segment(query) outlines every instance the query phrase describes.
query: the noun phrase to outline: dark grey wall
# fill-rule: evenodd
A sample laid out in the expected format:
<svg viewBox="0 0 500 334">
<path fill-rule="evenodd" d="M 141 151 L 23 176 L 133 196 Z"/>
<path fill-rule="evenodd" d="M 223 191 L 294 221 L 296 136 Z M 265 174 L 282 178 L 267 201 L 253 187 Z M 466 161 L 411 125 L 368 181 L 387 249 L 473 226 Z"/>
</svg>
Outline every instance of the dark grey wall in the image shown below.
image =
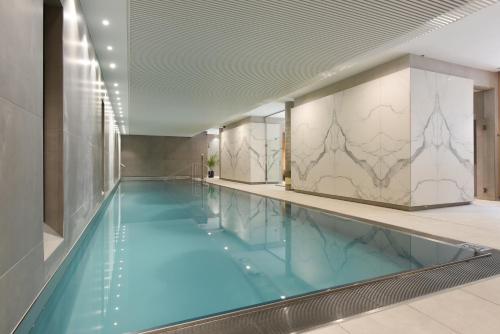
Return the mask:
<svg viewBox="0 0 500 334">
<path fill-rule="evenodd" d="M 43 98 L 42 94 L 43 80 L 43 43 L 43 20 L 42 1 L 20 0 L 10 3 L 0 0 L 0 39 L 2 43 L 0 51 L 0 214 L 0 333 L 10 333 L 32 301 L 43 284 L 43 181 L 42 177 L 43 163 Z"/>
<path fill-rule="evenodd" d="M 191 167 L 193 163 L 201 163 L 201 154 L 207 157 L 208 137 L 204 132 L 192 137 L 145 136 L 139 135 L 122 135 L 121 155 L 122 163 L 125 167 L 122 166 L 122 176 L 127 177 L 147 177 L 170 176 L 191 176 Z"/>
<path fill-rule="evenodd" d="M 62 72 L 63 78 L 64 119 L 59 119 L 64 122 L 63 158 L 63 172 L 60 176 L 64 186 L 64 217 L 63 240 L 47 259 L 44 247 L 43 222 L 44 199 L 43 170 L 43 116 L 43 0 L 17 0 L 12 2 L 0 1 L 0 39 L 2 43 L 0 50 L 0 302 L 0 333 L 10 333 L 35 299 L 43 286 L 60 265 L 104 200 L 102 193 L 101 114 L 100 104 L 95 102 L 105 98 L 108 94 L 104 88 L 97 85 L 83 85 L 82 83 L 103 82 L 99 66 L 82 66 L 82 63 L 94 64 L 97 60 L 78 0 L 63 0 L 64 15 L 80 18 L 76 20 L 63 20 L 62 52 L 64 56 L 78 55 L 80 61 L 76 63 L 72 57 L 64 59 Z M 110 147 L 117 147 L 111 110 L 107 108 L 106 133 Z M 106 154 L 105 166 L 111 170 L 118 162 L 118 156 L 110 149 Z M 120 176 L 109 172 L 109 190 Z M 45 133 L 45 140 L 58 140 L 52 130 Z M 82 43 L 74 43 L 86 39 L 89 47 L 82 48 Z M 32 318 L 26 319 L 27 329 L 36 315 L 36 310 Z"/>
</svg>

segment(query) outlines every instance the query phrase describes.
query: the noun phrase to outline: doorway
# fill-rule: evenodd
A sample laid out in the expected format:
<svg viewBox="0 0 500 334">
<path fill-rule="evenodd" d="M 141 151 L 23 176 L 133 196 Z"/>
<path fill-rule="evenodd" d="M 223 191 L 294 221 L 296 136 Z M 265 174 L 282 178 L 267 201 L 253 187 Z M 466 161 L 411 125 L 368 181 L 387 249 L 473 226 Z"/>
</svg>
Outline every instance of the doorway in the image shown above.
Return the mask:
<svg viewBox="0 0 500 334">
<path fill-rule="evenodd" d="M 496 142 L 497 140 L 496 136 L 495 117 L 496 113 L 495 104 L 495 98 L 496 90 L 478 87 L 475 87 L 474 92 L 474 179 L 475 183 L 474 192 L 475 198 L 487 200 L 497 200 L 496 177 Z"/>
</svg>

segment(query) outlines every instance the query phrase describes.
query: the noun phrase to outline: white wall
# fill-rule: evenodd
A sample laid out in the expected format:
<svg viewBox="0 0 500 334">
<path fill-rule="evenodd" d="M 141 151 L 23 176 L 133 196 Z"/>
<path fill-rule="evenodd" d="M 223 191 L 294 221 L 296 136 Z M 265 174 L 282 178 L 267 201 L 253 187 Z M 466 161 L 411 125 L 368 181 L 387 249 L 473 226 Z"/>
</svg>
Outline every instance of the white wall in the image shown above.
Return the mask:
<svg viewBox="0 0 500 334">
<path fill-rule="evenodd" d="M 474 138 L 473 128 L 474 124 L 473 105 L 473 80 L 417 69 L 411 69 L 411 128 L 412 146 L 411 153 L 412 157 L 411 170 L 411 205 L 415 206 L 465 202 L 472 201 L 474 197 Z"/>
<path fill-rule="evenodd" d="M 408 207 L 466 202 L 473 199 L 473 133 L 472 80 L 415 69 L 407 68 L 295 107 L 291 112 L 292 187 L 297 190 Z"/>
<path fill-rule="evenodd" d="M 409 205 L 410 171 L 409 167 L 410 139 L 410 72 L 408 68 L 383 77 L 307 103 L 294 108 L 291 113 L 292 187 L 299 190 L 337 196 L 403 205 Z"/>
<path fill-rule="evenodd" d="M 267 182 L 282 182 L 282 136 L 284 124 L 278 123 L 266 123 L 267 156 L 267 161 L 266 159 L 267 167 Z"/>
<path fill-rule="evenodd" d="M 2 43 L 0 50 L 0 261 L 0 333 L 8 333 L 15 327 L 46 281 L 57 268 L 71 247 L 76 241 L 104 199 L 101 193 L 103 178 L 109 191 L 119 178 L 119 138 L 114 132 L 111 109 L 106 109 L 106 128 L 105 171 L 103 176 L 101 152 L 101 128 L 100 107 L 102 97 L 107 101 L 105 87 L 98 84 L 103 80 L 86 25 L 76 0 L 63 0 L 64 10 L 63 46 L 64 62 L 63 177 L 64 183 L 64 241 L 48 260 L 44 261 L 42 225 L 43 221 L 43 105 L 43 0 L 17 0 L 13 1 L 0 1 L 0 39 Z"/>
<path fill-rule="evenodd" d="M 265 182 L 265 123 L 247 122 L 236 126 L 224 129 L 220 134 L 221 146 L 221 177 L 225 179 L 246 182 Z"/>
</svg>

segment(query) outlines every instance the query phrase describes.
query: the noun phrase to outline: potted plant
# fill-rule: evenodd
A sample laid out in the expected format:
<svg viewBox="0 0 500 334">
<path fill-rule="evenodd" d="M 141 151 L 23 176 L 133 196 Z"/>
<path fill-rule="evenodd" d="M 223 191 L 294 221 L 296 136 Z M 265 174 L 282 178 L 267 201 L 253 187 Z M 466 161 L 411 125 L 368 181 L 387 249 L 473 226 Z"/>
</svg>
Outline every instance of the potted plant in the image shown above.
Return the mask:
<svg viewBox="0 0 500 334">
<path fill-rule="evenodd" d="M 209 178 L 213 178 L 215 173 L 214 172 L 213 168 L 216 166 L 218 159 L 217 154 L 213 154 L 208 158 L 207 163 L 208 169 L 209 167 L 208 176 Z"/>
</svg>

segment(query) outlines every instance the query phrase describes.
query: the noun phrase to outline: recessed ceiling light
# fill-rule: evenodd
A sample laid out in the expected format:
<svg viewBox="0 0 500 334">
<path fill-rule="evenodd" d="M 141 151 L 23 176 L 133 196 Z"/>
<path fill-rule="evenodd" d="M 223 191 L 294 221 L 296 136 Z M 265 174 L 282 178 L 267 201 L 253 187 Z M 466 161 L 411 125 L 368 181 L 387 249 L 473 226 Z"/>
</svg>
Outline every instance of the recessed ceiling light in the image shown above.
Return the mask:
<svg viewBox="0 0 500 334">
<path fill-rule="evenodd" d="M 109 67 L 112 69 L 115 69 L 116 68 L 116 64 L 114 63 L 110 63 Z"/>
<path fill-rule="evenodd" d="M 108 51 L 112 51 L 113 49 L 114 48 L 110 45 L 108 45 L 107 48 Z"/>
<path fill-rule="evenodd" d="M 118 102 L 118 106 L 121 106 L 121 102 Z"/>
<path fill-rule="evenodd" d="M 103 18 L 102 23 L 104 26 L 109 26 L 110 22 L 108 21 L 110 20 L 104 19 Z"/>
<path fill-rule="evenodd" d="M 116 89 L 115 94 L 119 95 L 121 93 L 117 90 Z"/>
<path fill-rule="evenodd" d="M 122 99 L 119 97 L 116 98 L 118 102 L 119 101 Z"/>
<path fill-rule="evenodd" d="M 114 87 L 118 87 L 118 83 L 115 82 L 113 85 Z"/>
</svg>

